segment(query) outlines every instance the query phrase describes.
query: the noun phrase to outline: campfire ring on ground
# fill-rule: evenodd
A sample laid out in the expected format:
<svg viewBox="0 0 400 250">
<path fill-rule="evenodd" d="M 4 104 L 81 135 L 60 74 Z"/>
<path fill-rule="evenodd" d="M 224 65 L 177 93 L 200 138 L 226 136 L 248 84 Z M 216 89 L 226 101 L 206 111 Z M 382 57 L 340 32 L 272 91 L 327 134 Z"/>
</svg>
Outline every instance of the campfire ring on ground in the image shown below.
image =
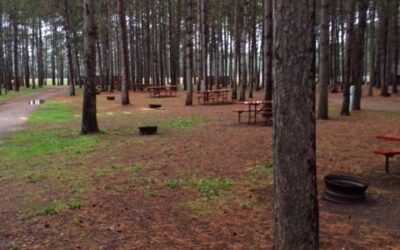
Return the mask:
<svg viewBox="0 0 400 250">
<path fill-rule="evenodd" d="M 324 177 L 326 188 L 323 195 L 323 198 L 328 201 L 339 204 L 347 204 L 362 203 L 366 202 L 366 191 L 369 185 L 363 181 L 357 178 L 349 176 L 337 175 L 329 175 Z"/>
<path fill-rule="evenodd" d="M 114 101 L 115 100 L 115 96 L 107 96 L 107 100 L 110 101 Z"/>
<path fill-rule="evenodd" d="M 149 107 L 152 109 L 159 109 L 163 106 L 160 104 L 149 104 Z"/>
<path fill-rule="evenodd" d="M 142 126 L 144 127 L 139 127 L 139 131 L 141 135 L 153 135 L 157 133 L 157 128 L 158 130 L 157 126 Z"/>
</svg>

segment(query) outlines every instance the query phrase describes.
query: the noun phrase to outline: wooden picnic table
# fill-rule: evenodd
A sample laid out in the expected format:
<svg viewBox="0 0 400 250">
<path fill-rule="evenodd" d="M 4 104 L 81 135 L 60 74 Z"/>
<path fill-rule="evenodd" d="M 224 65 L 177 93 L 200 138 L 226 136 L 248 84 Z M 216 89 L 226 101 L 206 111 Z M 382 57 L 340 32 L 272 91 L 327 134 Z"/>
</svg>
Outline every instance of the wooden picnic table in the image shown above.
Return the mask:
<svg viewBox="0 0 400 250">
<path fill-rule="evenodd" d="M 257 122 L 257 115 L 261 115 L 265 117 L 272 117 L 273 113 L 272 108 L 273 101 L 261 100 L 257 100 L 253 101 L 246 101 L 242 103 L 248 107 L 248 108 L 243 110 L 233 111 L 238 113 L 239 123 L 241 120 L 241 114 L 244 113 L 248 113 L 248 124 L 252 124 L 250 123 L 256 124 Z"/>
<path fill-rule="evenodd" d="M 161 85 L 159 86 L 150 86 L 146 89 L 149 91 L 150 95 L 150 97 L 159 97 L 157 98 L 164 97 L 170 97 L 177 96 L 177 86 L 175 85 Z"/>
<path fill-rule="evenodd" d="M 228 89 L 217 89 L 213 90 L 199 91 L 197 92 L 198 96 L 198 103 L 201 104 L 201 100 L 203 100 L 203 104 L 209 104 L 211 99 L 212 104 L 225 103 L 227 103 L 229 98 L 229 94 L 230 90 Z"/>
<path fill-rule="evenodd" d="M 389 159 L 395 157 L 396 155 L 400 155 L 400 149 L 398 148 L 383 148 L 381 149 L 375 150 L 374 153 L 378 155 L 381 155 L 385 156 L 385 168 L 386 174 L 389 174 Z M 386 135 L 381 135 L 377 136 L 377 139 L 380 139 L 390 141 L 400 141 L 400 134 L 384 134 Z"/>
<path fill-rule="evenodd" d="M 391 141 L 400 141 L 400 134 L 387 134 L 383 135 L 377 136 L 377 139 L 379 139 Z"/>
</svg>

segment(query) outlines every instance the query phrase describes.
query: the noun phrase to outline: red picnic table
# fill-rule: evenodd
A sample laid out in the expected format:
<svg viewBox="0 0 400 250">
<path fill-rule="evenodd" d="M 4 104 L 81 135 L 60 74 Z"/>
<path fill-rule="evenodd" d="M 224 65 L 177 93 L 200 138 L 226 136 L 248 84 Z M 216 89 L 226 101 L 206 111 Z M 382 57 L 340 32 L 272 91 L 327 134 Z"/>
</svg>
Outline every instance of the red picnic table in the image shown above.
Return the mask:
<svg viewBox="0 0 400 250">
<path fill-rule="evenodd" d="M 383 135 L 377 136 L 377 139 L 381 139 L 391 141 L 400 141 L 400 134 L 387 134 Z"/>
<path fill-rule="evenodd" d="M 248 113 L 248 124 L 254 123 L 255 125 L 257 122 L 257 115 L 261 115 L 265 117 L 271 118 L 273 114 L 272 107 L 273 102 L 269 100 L 257 100 L 253 101 L 245 101 L 243 104 L 248 106 L 248 109 L 233 111 L 238 113 L 239 123 L 241 120 L 241 114 L 244 113 Z"/>
<path fill-rule="evenodd" d="M 385 169 L 387 175 L 389 172 L 389 158 L 392 158 L 397 155 L 400 155 L 400 149 L 387 148 L 381 149 L 374 151 L 375 155 L 376 154 L 385 156 Z M 400 141 L 400 134 L 384 134 L 386 135 L 381 135 L 377 136 L 377 139 L 380 139 L 388 141 Z"/>
<path fill-rule="evenodd" d="M 161 85 L 159 86 L 150 86 L 146 89 L 149 91 L 150 95 L 150 97 L 159 97 L 159 98 L 163 96 L 166 97 L 177 96 L 177 86 L 175 85 Z"/>
<path fill-rule="evenodd" d="M 213 104 L 222 103 L 227 103 L 230 90 L 228 89 L 216 89 L 214 90 L 199 91 L 197 92 L 198 96 L 198 103 L 201 104 L 201 100 L 203 100 L 203 104 L 209 104 L 210 99 L 211 100 Z"/>
</svg>

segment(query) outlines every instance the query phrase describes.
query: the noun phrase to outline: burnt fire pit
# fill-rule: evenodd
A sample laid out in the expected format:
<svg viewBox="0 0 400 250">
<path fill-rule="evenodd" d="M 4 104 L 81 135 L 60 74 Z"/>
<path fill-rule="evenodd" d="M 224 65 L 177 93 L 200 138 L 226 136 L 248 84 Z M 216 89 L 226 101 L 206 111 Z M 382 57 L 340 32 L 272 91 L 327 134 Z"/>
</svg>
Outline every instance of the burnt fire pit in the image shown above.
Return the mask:
<svg viewBox="0 0 400 250">
<path fill-rule="evenodd" d="M 110 101 L 114 101 L 115 100 L 115 96 L 107 96 L 107 100 Z"/>
<path fill-rule="evenodd" d="M 160 104 L 149 104 L 149 107 L 152 109 L 159 109 L 163 106 Z"/>
<path fill-rule="evenodd" d="M 325 180 L 326 188 L 324 193 L 323 198 L 328 201 L 339 204 L 343 204 L 364 203 L 366 200 L 366 191 L 368 187 L 368 184 L 361 180 L 357 178 L 349 176 L 335 175 L 329 175 L 325 176 Z"/>
<path fill-rule="evenodd" d="M 139 127 L 139 131 L 141 135 L 153 135 L 157 133 L 157 126 L 142 126 L 144 127 Z"/>
</svg>

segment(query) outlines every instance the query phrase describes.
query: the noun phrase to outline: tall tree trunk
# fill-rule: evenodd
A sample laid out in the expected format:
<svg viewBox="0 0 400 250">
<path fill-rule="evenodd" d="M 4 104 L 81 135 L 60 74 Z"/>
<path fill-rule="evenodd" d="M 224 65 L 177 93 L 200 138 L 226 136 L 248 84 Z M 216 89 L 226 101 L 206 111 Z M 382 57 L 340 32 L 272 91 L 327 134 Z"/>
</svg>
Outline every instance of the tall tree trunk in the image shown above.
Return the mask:
<svg viewBox="0 0 400 250">
<path fill-rule="evenodd" d="M 246 47 L 247 28 L 248 18 L 247 13 L 249 2 L 249 0 L 241 0 L 241 3 L 239 7 L 240 9 L 240 13 L 242 14 L 240 20 L 241 25 L 240 34 L 241 32 L 240 39 L 240 68 L 239 72 L 240 86 L 240 92 L 239 101 L 245 101 L 246 97 L 246 90 L 248 82 L 247 71 Z"/>
<path fill-rule="evenodd" d="M 43 47 L 42 26 L 42 21 L 40 17 L 39 19 L 38 27 L 37 46 L 38 46 L 37 51 L 38 57 L 37 55 L 38 65 L 38 84 L 41 89 L 43 87 L 45 82 L 44 81 L 45 74 L 44 69 Z"/>
<path fill-rule="evenodd" d="M 90 134 L 99 132 L 98 122 L 97 122 L 96 99 L 96 88 L 95 84 L 96 72 L 96 39 L 95 8 L 95 0 L 83 0 L 84 19 L 84 37 L 85 59 L 85 64 L 86 68 L 87 76 L 85 83 L 83 102 L 82 126 L 81 131 L 82 134 Z"/>
<path fill-rule="evenodd" d="M 185 41 L 185 49 L 186 59 L 185 57 L 186 70 L 185 75 L 186 73 L 186 94 L 187 92 L 186 99 L 186 105 L 190 107 L 193 103 L 193 69 L 192 65 L 193 49 L 192 50 L 193 44 L 193 34 L 194 4 L 194 0 L 187 0 L 187 9 L 188 7 L 185 23 L 186 28 Z"/>
<path fill-rule="evenodd" d="M 129 71 L 129 60 L 128 39 L 127 30 L 126 17 L 125 0 L 118 0 L 118 12 L 119 18 L 120 38 L 120 42 L 121 60 L 121 69 L 120 73 L 121 79 L 121 97 L 122 105 L 126 105 L 130 104 L 129 95 L 130 76 Z"/>
<path fill-rule="evenodd" d="M 350 0 L 344 4 L 346 4 L 347 37 L 346 40 L 345 48 L 344 77 L 343 102 L 342 106 L 341 115 L 349 116 L 350 114 L 349 107 L 350 109 L 350 88 L 352 79 L 351 78 L 352 51 L 354 39 L 354 16 L 355 0 Z"/>
<path fill-rule="evenodd" d="M 376 12 L 375 7 L 373 4 L 370 11 L 370 22 L 369 26 L 370 28 L 369 34 L 370 32 L 369 45 L 369 59 L 370 63 L 369 74 L 369 85 L 368 96 L 373 96 L 373 88 L 376 84 L 376 39 L 375 30 L 376 22 L 375 23 L 376 16 Z"/>
<path fill-rule="evenodd" d="M 208 52 L 207 39 L 208 41 L 207 32 L 208 27 L 207 24 L 207 1 L 209 0 L 200 0 L 200 5 L 199 10 L 201 14 L 200 15 L 199 25 L 200 29 L 200 66 L 199 70 L 201 75 L 200 80 L 200 85 L 199 85 L 201 90 L 204 91 L 208 89 L 207 72 L 207 56 Z"/>
<path fill-rule="evenodd" d="M 318 206 L 316 182 L 316 144 L 315 105 L 315 0 L 303 0 L 293 1 L 289 4 L 284 0 L 275 0 L 274 9 L 275 24 L 274 53 L 275 84 L 274 105 L 274 142 L 275 208 L 275 249 L 319 249 L 319 243 L 318 232 L 319 228 L 318 217 Z"/>
<path fill-rule="evenodd" d="M 51 60 L 52 81 L 52 85 L 55 86 L 56 84 L 56 52 L 58 48 L 57 47 L 57 36 L 56 38 L 57 32 L 57 26 L 55 22 L 53 22 L 52 25 L 53 31 L 51 45 L 52 45 Z"/>
<path fill-rule="evenodd" d="M 30 74 L 29 57 L 29 35 L 27 27 L 25 25 L 25 29 L 24 33 L 25 37 L 24 54 L 24 60 L 25 82 L 25 86 L 26 88 L 30 88 Z"/>
<path fill-rule="evenodd" d="M 64 24 L 66 43 L 67 51 L 68 64 L 68 68 L 69 76 L 68 74 L 70 84 L 69 87 L 70 87 L 70 91 L 69 92 L 70 96 L 75 96 L 75 85 L 74 68 L 72 51 L 71 30 L 71 22 L 70 17 L 69 8 L 68 4 L 69 0 L 64 0 L 64 13 L 65 17 Z"/>
<path fill-rule="evenodd" d="M 329 59 L 330 61 L 329 54 L 329 16 L 330 0 L 321 0 L 321 20 L 320 43 L 320 54 L 319 52 L 320 58 L 319 75 L 320 93 L 318 114 L 318 118 L 321 119 L 327 120 L 329 116 L 328 115 L 328 96 L 329 78 L 330 80 L 329 73 Z"/>
<path fill-rule="evenodd" d="M 17 91 L 18 92 L 20 88 L 19 73 L 19 63 L 18 36 L 18 21 L 16 16 L 14 13 L 11 18 L 13 30 L 13 40 L 14 64 L 14 83 L 15 91 Z"/>
<path fill-rule="evenodd" d="M 273 79 L 272 75 L 273 55 L 273 25 L 272 8 L 272 4 L 273 0 L 264 0 L 264 13 L 265 17 L 264 22 L 264 73 L 263 78 L 265 90 L 264 99 L 267 100 L 272 100 L 273 90 Z"/>
<path fill-rule="evenodd" d="M 0 95 L 1 93 L 1 89 L 2 87 L 6 89 L 6 77 L 4 60 L 3 35 L 3 13 L 2 6 L 0 3 Z"/>
<path fill-rule="evenodd" d="M 358 27 L 356 36 L 355 47 L 356 52 L 355 53 L 356 57 L 353 66 L 356 70 L 355 85 L 354 107 L 352 108 L 355 110 L 361 110 L 362 89 L 364 77 L 364 62 L 366 58 L 364 55 L 365 47 L 365 35 L 367 20 L 368 0 L 358 0 Z"/>
<path fill-rule="evenodd" d="M 379 75 L 380 75 L 381 95 L 385 97 L 389 95 L 388 86 L 388 81 L 387 77 L 388 65 L 388 37 L 389 15 L 389 0 L 383 0 L 379 2 L 380 9 L 379 22 L 379 45 L 378 49 L 380 70 Z"/>
</svg>

